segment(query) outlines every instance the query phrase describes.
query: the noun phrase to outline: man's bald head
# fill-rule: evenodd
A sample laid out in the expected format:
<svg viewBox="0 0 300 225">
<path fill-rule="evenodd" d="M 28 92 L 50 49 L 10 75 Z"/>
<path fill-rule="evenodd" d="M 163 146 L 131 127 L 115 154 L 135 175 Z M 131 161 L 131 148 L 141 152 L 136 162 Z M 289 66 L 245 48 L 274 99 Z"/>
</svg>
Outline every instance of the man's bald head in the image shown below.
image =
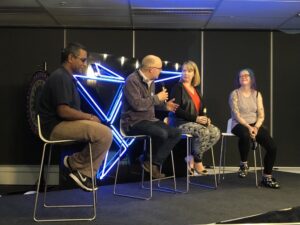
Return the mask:
<svg viewBox="0 0 300 225">
<path fill-rule="evenodd" d="M 148 55 L 144 57 L 142 61 L 142 66 L 143 68 L 156 67 L 161 67 L 162 63 L 161 59 L 158 57 L 154 55 Z"/>
<path fill-rule="evenodd" d="M 160 58 L 154 55 L 148 55 L 143 58 L 142 63 L 140 70 L 142 71 L 145 76 L 151 80 L 154 80 L 158 78 L 160 73 L 162 69 L 162 62 Z"/>
</svg>

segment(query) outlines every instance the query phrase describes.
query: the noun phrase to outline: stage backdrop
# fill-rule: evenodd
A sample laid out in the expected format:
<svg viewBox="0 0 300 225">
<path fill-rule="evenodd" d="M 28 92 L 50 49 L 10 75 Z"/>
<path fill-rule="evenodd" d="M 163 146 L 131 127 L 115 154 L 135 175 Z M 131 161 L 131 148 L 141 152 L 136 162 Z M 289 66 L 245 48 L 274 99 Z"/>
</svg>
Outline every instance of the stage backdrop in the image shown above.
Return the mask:
<svg viewBox="0 0 300 225">
<path fill-rule="evenodd" d="M 5 166 L 35 165 L 39 164 L 41 155 L 41 144 L 36 136 L 32 134 L 27 123 L 26 114 L 26 93 L 29 80 L 34 72 L 42 68 L 43 62 L 47 62 L 49 72 L 53 71 L 60 64 L 60 52 L 65 42 L 76 41 L 83 43 L 93 52 L 112 54 L 118 56 L 132 57 L 134 50 L 136 58 L 141 58 L 147 54 L 157 54 L 164 60 L 181 63 L 189 59 L 196 61 L 200 67 L 201 60 L 204 60 L 203 74 L 204 96 L 208 105 L 208 113 L 214 123 L 224 132 L 229 115 L 228 96 L 233 87 L 233 78 L 240 68 L 251 67 L 255 72 L 257 77 L 259 90 L 263 93 L 266 116 L 265 124 L 268 128 L 273 123 L 273 131 L 275 140 L 278 146 L 278 157 L 275 166 L 300 166 L 300 160 L 298 156 L 299 146 L 297 141 L 299 121 L 297 117 L 300 113 L 297 97 L 300 90 L 295 86 L 300 82 L 298 58 L 299 59 L 300 34 L 273 33 L 273 81 L 270 76 L 271 56 L 271 31 L 210 31 L 188 30 L 135 30 L 135 44 L 131 43 L 133 32 L 129 30 L 71 29 L 66 30 L 51 28 L 0 28 L 2 56 L 0 69 L 2 80 L 0 89 L 2 108 L 0 115 L 2 119 L 1 145 L 2 153 L 0 159 L 0 173 L 5 173 L 1 168 Z M 227 161 L 228 165 L 235 167 L 238 163 L 238 155 L 235 140 L 227 146 L 231 149 Z M 270 122 L 271 111 L 273 111 L 273 122 Z M 214 152 L 219 155 L 219 144 Z M 273 90 L 273 102 L 271 102 L 271 90 Z M 204 39 L 200 40 L 202 31 Z"/>
</svg>

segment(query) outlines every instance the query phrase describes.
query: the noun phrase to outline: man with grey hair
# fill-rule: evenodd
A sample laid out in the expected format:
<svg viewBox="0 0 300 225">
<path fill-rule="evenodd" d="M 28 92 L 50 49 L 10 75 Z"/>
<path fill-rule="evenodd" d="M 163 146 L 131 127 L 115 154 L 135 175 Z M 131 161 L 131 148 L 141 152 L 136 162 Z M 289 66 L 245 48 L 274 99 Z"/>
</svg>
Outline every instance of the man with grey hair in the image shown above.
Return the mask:
<svg viewBox="0 0 300 225">
<path fill-rule="evenodd" d="M 150 171 L 150 167 L 152 167 L 152 174 L 153 178 L 162 178 L 166 175 L 160 172 L 159 167 L 169 155 L 174 146 L 181 139 L 181 132 L 179 129 L 169 126 L 155 117 L 155 107 L 159 107 L 165 110 L 175 112 L 178 107 L 178 105 L 174 103 L 174 99 L 168 100 L 168 93 L 166 89 L 164 89 L 155 95 L 155 85 L 154 80 L 158 78 L 162 68 L 162 62 L 160 58 L 154 55 L 148 55 L 143 58 L 141 68 L 134 72 L 127 77 L 123 90 L 124 94 L 121 117 L 121 126 L 127 135 L 147 135 L 152 137 L 153 157 L 152 165 L 150 165 L 148 153 L 146 154 L 140 159 L 142 167 L 148 172 Z"/>
</svg>

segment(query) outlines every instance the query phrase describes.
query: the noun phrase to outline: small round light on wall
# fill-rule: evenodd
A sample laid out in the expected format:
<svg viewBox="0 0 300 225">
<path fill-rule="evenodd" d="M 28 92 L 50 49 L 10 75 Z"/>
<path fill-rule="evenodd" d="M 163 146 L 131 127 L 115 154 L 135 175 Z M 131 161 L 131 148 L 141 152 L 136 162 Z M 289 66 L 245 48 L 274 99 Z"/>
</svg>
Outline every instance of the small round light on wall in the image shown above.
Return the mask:
<svg viewBox="0 0 300 225">
<path fill-rule="evenodd" d="M 125 57 L 123 55 L 120 59 L 121 63 L 121 66 L 123 66 L 125 62 Z"/>
<path fill-rule="evenodd" d="M 164 61 L 164 65 L 166 66 L 169 62 L 168 61 Z"/>
<path fill-rule="evenodd" d="M 135 68 L 138 69 L 140 65 L 139 66 L 139 61 L 137 60 L 135 64 Z"/>
<path fill-rule="evenodd" d="M 175 69 L 177 72 L 180 66 L 179 63 L 175 63 Z"/>
<path fill-rule="evenodd" d="M 108 56 L 108 54 L 104 53 L 103 55 L 103 59 L 106 60 Z"/>
</svg>

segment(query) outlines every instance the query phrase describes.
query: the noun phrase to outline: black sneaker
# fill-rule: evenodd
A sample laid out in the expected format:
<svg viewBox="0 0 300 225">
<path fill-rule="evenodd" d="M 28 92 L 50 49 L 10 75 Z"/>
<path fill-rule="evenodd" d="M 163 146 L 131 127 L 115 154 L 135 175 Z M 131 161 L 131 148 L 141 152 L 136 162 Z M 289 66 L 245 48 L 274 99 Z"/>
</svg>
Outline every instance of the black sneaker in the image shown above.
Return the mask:
<svg viewBox="0 0 300 225">
<path fill-rule="evenodd" d="M 69 175 L 76 183 L 76 184 L 84 190 L 87 191 L 93 191 L 92 179 L 82 174 L 77 170 L 70 173 Z M 97 190 L 98 188 L 95 183 L 95 187 L 94 190 Z"/>
<path fill-rule="evenodd" d="M 242 166 L 241 164 L 238 172 L 238 176 L 241 178 L 245 178 L 247 176 L 249 169 L 248 165 L 243 164 Z"/>
<path fill-rule="evenodd" d="M 263 177 L 261 183 L 261 185 L 266 187 L 275 189 L 279 189 L 280 187 L 279 183 L 277 182 L 275 178 L 271 177 Z"/>
</svg>

